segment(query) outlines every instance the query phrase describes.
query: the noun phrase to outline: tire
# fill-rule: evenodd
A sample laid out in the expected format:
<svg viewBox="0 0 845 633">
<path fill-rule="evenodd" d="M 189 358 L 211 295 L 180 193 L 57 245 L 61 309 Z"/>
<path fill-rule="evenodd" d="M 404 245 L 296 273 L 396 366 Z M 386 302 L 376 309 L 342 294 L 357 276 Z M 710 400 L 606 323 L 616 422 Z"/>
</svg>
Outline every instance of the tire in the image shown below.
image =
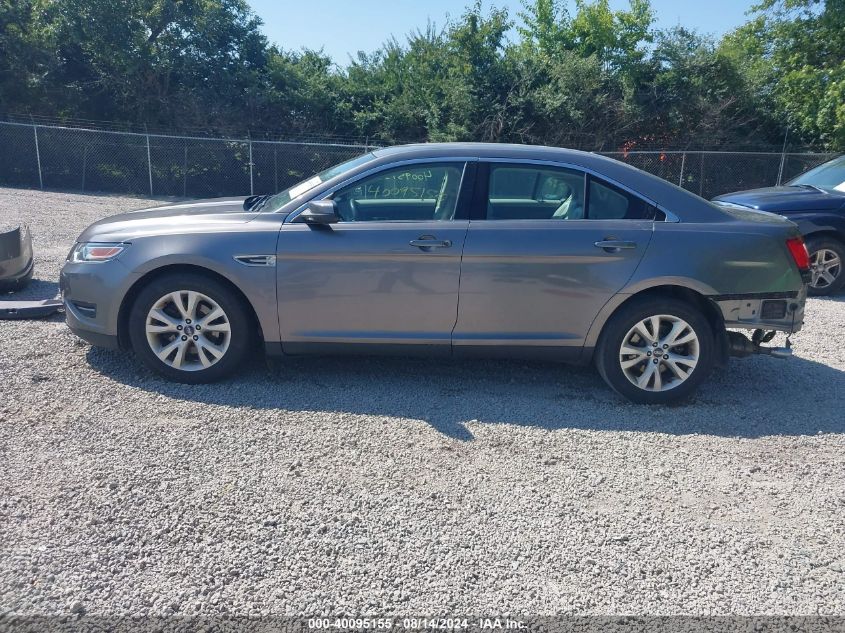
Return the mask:
<svg viewBox="0 0 845 633">
<path fill-rule="evenodd" d="M 145 365 L 154 371 L 174 381 L 193 384 L 214 382 L 230 374 L 242 363 L 253 341 L 252 322 L 241 297 L 221 282 L 199 273 L 166 275 L 153 281 L 142 289 L 134 301 L 128 317 L 128 333 L 134 351 Z M 178 309 L 175 300 L 176 295 L 182 303 L 182 310 Z M 209 319 L 219 309 L 222 315 Z M 165 354 L 168 345 L 171 349 Z"/>
<path fill-rule="evenodd" d="M 845 244 L 834 238 L 823 236 L 807 239 L 807 248 L 810 255 L 811 267 L 813 272 L 809 292 L 810 296 L 826 296 L 838 292 L 845 284 Z M 824 269 L 828 275 L 824 276 L 820 273 Z M 833 276 L 832 282 L 827 276 Z"/>
<path fill-rule="evenodd" d="M 595 355 L 595 362 L 599 373 L 609 386 L 628 400 L 640 404 L 666 404 L 687 399 L 711 373 L 716 355 L 715 337 L 711 326 L 704 314 L 694 305 L 675 299 L 646 298 L 626 304 L 612 316 L 605 325 Z M 673 340 L 668 337 L 676 326 L 675 339 L 681 344 L 664 349 L 660 343 L 654 348 L 653 323 L 652 318 L 658 318 L 658 341 L 668 344 Z M 623 354 L 623 341 L 627 349 L 636 353 Z M 644 386 L 638 386 L 633 380 L 644 381 Z M 639 330 L 649 335 L 649 339 L 640 335 Z M 655 356 L 659 356 L 658 363 L 654 364 Z M 645 330 L 635 329 L 638 325 Z"/>
</svg>

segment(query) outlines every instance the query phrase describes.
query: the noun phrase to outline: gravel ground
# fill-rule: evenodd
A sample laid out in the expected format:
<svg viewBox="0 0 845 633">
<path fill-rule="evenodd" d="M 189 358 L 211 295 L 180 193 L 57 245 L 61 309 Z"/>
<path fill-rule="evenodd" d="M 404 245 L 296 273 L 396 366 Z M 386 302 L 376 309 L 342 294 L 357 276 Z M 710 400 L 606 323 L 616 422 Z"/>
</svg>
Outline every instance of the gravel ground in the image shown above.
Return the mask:
<svg viewBox="0 0 845 633">
<path fill-rule="evenodd" d="M 592 370 L 535 363 L 368 359 L 296 359 L 268 365 L 258 357 L 238 378 L 219 385 L 190 387 L 163 382 L 123 354 L 92 349 L 70 333 L 61 319 L 0 323 L 0 614 L 166 615 L 171 614 L 563 614 L 845 614 L 845 351 L 845 298 L 809 301 L 806 330 L 794 337 L 796 359 L 739 359 L 714 376 L 691 404 L 672 408 L 636 407 L 616 398 Z M 0 189 L 0 224 L 21 216 L 31 223 L 35 241 L 37 280 L 21 297 L 46 298 L 56 294 L 58 270 L 75 237 L 87 224 L 104 215 L 149 204 L 147 200 Z"/>
</svg>

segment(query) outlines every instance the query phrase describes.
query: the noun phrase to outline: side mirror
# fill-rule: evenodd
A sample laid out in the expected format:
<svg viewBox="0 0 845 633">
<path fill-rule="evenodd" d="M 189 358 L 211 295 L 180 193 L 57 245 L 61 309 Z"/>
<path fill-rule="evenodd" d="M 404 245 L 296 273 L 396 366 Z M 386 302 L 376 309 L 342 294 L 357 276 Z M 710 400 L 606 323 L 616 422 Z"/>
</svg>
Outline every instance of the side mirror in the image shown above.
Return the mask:
<svg viewBox="0 0 845 633">
<path fill-rule="evenodd" d="M 337 213 L 336 204 L 333 200 L 324 199 L 315 201 L 309 202 L 305 210 L 296 217 L 293 221 L 297 223 L 301 223 L 325 225 L 339 222 L 340 218 Z"/>
</svg>

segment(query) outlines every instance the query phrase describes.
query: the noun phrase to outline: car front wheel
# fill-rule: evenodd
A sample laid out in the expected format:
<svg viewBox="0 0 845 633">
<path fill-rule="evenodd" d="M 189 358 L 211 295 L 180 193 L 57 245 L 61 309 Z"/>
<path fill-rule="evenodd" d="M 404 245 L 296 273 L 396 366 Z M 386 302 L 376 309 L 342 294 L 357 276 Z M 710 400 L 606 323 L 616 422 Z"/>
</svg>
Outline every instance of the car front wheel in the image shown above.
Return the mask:
<svg viewBox="0 0 845 633">
<path fill-rule="evenodd" d="M 620 309 L 607 323 L 601 337 L 595 360 L 600 375 L 618 393 L 634 402 L 642 404 L 664 404 L 687 398 L 704 380 L 712 369 L 715 347 L 713 332 L 710 323 L 693 305 L 673 299 L 636 300 Z"/>
<path fill-rule="evenodd" d="M 240 299 L 233 291 L 214 279 L 194 274 L 167 275 L 154 281 L 139 292 L 129 315 L 129 334 L 135 352 L 148 367 L 170 379 L 188 383 L 203 383 L 215 381 L 231 373 L 242 361 L 248 349 L 250 340 L 250 321 Z"/>
<path fill-rule="evenodd" d="M 843 263 L 845 263 L 845 245 L 835 239 L 823 238 L 810 238 L 807 242 L 807 248 L 810 255 L 811 271 L 811 278 L 809 290 L 809 294 L 816 296 L 825 296 L 837 292 L 845 283 L 845 274 L 843 274 Z"/>
</svg>

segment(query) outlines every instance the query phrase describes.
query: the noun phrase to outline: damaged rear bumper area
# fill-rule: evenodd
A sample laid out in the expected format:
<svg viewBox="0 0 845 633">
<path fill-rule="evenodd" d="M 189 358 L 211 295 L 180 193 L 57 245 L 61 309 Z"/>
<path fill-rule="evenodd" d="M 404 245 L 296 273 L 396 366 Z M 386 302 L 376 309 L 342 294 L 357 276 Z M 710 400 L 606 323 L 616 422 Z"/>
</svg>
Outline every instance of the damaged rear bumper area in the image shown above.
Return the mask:
<svg viewBox="0 0 845 633">
<path fill-rule="evenodd" d="M 710 297 L 718 306 L 727 329 L 741 329 L 754 330 L 750 339 L 739 332 L 727 330 L 725 340 L 727 354 L 736 357 L 744 357 L 757 354 L 765 354 L 780 358 L 788 358 L 793 354 L 788 336 L 801 330 L 803 326 L 804 311 L 807 294 L 806 284 L 800 291 L 746 294 L 742 295 L 724 295 Z M 764 345 L 773 339 L 777 331 L 787 333 L 786 347 L 768 347 Z"/>
<path fill-rule="evenodd" d="M 719 306 L 726 328 L 771 330 L 792 333 L 800 331 L 803 326 L 804 310 L 808 289 L 805 285 L 800 291 L 787 292 L 760 293 L 737 295 L 722 295 L 709 297 Z"/>
<path fill-rule="evenodd" d="M 0 227 L 0 292 L 11 292 L 21 289 L 28 284 L 32 277 L 34 264 L 31 235 L 28 227 L 24 224 L 14 227 Z"/>
</svg>

